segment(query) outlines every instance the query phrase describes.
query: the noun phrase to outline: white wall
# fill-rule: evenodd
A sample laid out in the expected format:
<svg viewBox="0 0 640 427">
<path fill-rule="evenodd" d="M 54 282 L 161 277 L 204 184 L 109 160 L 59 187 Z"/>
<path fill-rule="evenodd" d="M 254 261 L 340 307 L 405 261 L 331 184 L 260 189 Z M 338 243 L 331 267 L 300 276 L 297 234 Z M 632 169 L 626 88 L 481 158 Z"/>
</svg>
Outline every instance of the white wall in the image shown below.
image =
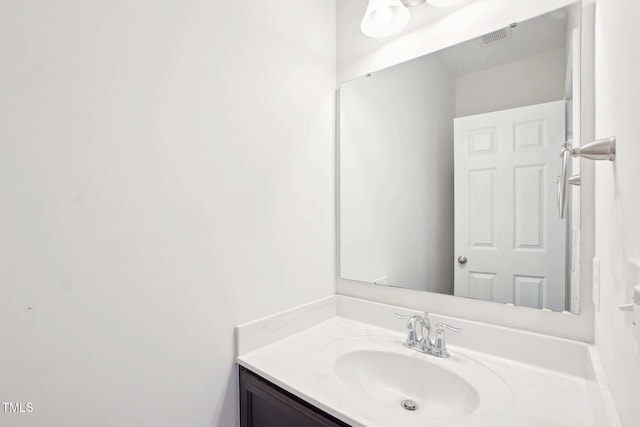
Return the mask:
<svg viewBox="0 0 640 427">
<path fill-rule="evenodd" d="M 640 133 L 638 127 L 638 100 L 640 96 L 640 82 L 638 75 L 640 64 L 640 51 L 637 46 L 640 35 L 637 19 L 640 14 L 640 3 L 629 0 L 596 1 L 595 64 L 596 86 L 596 137 L 606 137 L 614 134 L 617 138 L 617 155 L 614 163 L 600 162 L 596 165 L 596 255 L 601 261 L 601 274 L 600 307 L 596 314 L 596 343 L 608 378 L 609 384 L 625 427 L 640 427 L 640 407 L 637 400 L 640 395 L 640 354 L 639 343 L 635 342 L 632 336 L 631 314 L 620 312 L 617 307 L 630 301 L 631 289 L 640 277 L 635 277 L 627 261 L 627 257 L 640 257 L 640 224 L 638 220 L 640 209 L 640 167 Z"/>
<path fill-rule="evenodd" d="M 15 415 L 0 413 L 0 425 L 48 427 L 125 426 L 236 426 L 237 397 L 233 342 L 233 325 L 335 292 L 334 173 L 335 1 L 327 0 L 250 2 L 190 0 L 57 1 L 3 0 L 0 4 L 0 320 L 3 326 L 0 354 L 0 401 L 33 403 L 34 413 Z"/>
<path fill-rule="evenodd" d="M 546 52 L 517 61 L 512 62 L 476 72 L 456 77 L 456 117 L 459 117 L 561 100 L 565 98 L 565 58 L 563 49 Z"/>
<path fill-rule="evenodd" d="M 470 2 L 462 2 L 462 6 L 448 9 L 435 9 L 425 5 L 412 9 L 412 23 L 407 29 L 395 37 L 386 39 L 368 39 L 359 33 L 359 24 L 366 5 L 365 0 L 337 1 L 337 79 L 341 82 L 415 58 L 504 27 L 506 23 L 519 22 L 568 5 L 573 0 L 477 0 Z M 348 280 L 338 279 L 337 293 L 459 317 L 586 341 L 593 340 L 593 307 L 590 303 L 591 285 L 590 262 L 581 265 L 581 314 L 577 316 L 555 313 L 549 313 L 523 307 L 510 307 L 493 303 L 411 290 L 371 285 Z M 582 224 L 584 231 L 581 237 L 584 248 L 582 255 L 586 260 L 591 258 L 592 227 L 592 210 L 589 197 L 582 197 Z M 588 186 L 591 179 L 588 167 L 583 172 L 583 180 Z M 583 75 L 583 81 L 588 87 L 589 79 L 588 70 Z"/>
<path fill-rule="evenodd" d="M 453 293 L 453 153 L 454 79 L 436 56 L 425 56 L 344 84 L 340 88 L 340 222 L 341 226 L 340 263 L 340 277 L 442 293 Z"/>
</svg>

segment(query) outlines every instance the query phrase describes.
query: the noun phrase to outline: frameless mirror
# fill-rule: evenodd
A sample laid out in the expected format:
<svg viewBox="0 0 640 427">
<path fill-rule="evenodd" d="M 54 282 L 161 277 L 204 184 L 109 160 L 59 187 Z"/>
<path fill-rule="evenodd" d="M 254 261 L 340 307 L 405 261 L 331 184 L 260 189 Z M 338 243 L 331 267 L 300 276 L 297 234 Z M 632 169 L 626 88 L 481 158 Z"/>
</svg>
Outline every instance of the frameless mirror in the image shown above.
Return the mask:
<svg viewBox="0 0 640 427">
<path fill-rule="evenodd" d="M 504 28 L 445 49 L 342 84 L 339 89 L 340 211 L 340 274 L 341 278 L 556 311 L 579 312 L 579 275 L 580 211 L 579 160 L 571 164 L 572 181 L 565 218 L 559 218 L 557 178 L 561 168 L 559 153 L 564 141 L 579 142 L 580 4 L 576 4 L 521 22 L 508 24 Z"/>
</svg>

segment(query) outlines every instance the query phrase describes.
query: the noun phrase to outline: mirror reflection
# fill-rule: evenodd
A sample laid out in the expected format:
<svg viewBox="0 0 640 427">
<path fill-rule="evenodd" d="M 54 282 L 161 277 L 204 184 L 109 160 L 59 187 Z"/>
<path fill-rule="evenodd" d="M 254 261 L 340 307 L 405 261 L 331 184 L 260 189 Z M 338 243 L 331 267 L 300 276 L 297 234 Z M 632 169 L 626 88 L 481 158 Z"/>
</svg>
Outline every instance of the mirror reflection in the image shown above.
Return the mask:
<svg viewBox="0 0 640 427">
<path fill-rule="evenodd" d="M 564 140 L 579 142 L 579 68 L 579 8 L 577 4 L 506 27 L 460 44 L 340 85 L 340 272 L 341 278 L 556 311 L 579 312 L 579 185 L 570 187 L 567 215 L 560 219 L 557 206 L 557 178 L 561 169 L 560 148 Z M 575 160 L 570 173 L 579 175 L 579 163 Z"/>
</svg>

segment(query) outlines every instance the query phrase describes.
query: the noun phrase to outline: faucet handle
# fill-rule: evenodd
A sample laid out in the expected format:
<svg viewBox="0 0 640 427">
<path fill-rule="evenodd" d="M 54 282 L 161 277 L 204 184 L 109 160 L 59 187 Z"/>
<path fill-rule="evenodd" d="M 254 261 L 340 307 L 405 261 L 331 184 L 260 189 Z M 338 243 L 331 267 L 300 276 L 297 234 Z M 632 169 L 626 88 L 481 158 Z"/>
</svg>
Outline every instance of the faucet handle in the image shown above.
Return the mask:
<svg viewBox="0 0 640 427">
<path fill-rule="evenodd" d="M 401 314 L 396 312 L 394 314 L 396 318 L 406 319 L 410 319 L 414 316 L 412 315 Z"/>
<path fill-rule="evenodd" d="M 446 358 L 450 357 L 450 354 L 447 349 L 445 338 L 445 329 L 448 329 L 454 332 L 460 332 L 463 330 L 461 328 L 457 328 L 447 324 L 441 323 L 437 323 L 436 326 L 437 328 L 435 341 L 431 349 L 431 354 L 437 357 Z"/>
<path fill-rule="evenodd" d="M 414 315 L 402 314 L 395 312 L 394 314 L 396 318 L 410 319 L 418 315 Z M 427 318 L 429 314 L 428 312 L 424 312 L 422 313 L 424 318 Z"/>
<path fill-rule="evenodd" d="M 453 327 L 453 326 L 443 323 L 437 323 L 436 326 L 438 331 L 443 331 L 444 328 L 448 329 L 454 332 L 461 332 L 462 330 L 462 328 Z"/>
<path fill-rule="evenodd" d="M 392 313 L 399 319 L 410 319 L 415 316 L 417 316 L 417 314 L 408 314 Z M 429 316 L 429 312 L 428 314 L 425 310 L 423 313 L 422 311 L 423 316 L 425 317 Z"/>
</svg>

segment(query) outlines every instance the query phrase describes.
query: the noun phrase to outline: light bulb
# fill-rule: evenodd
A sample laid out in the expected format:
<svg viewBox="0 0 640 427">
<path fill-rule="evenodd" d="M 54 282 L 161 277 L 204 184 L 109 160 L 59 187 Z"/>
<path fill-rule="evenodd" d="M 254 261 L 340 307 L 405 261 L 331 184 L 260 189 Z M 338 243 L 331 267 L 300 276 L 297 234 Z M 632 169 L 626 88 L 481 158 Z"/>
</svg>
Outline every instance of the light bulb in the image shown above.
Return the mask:
<svg viewBox="0 0 640 427">
<path fill-rule="evenodd" d="M 410 19 L 409 12 L 401 0 L 369 0 L 367 8 L 361 24 L 361 30 L 367 36 L 376 38 L 389 36 L 398 32 L 403 29 Z"/>
<path fill-rule="evenodd" d="M 393 13 L 390 7 L 386 6 L 379 8 L 375 13 L 375 19 L 377 23 L 381 26 L 384 26 L 388 24 L 391 20 L 393 16 Z"/>
</svg>

